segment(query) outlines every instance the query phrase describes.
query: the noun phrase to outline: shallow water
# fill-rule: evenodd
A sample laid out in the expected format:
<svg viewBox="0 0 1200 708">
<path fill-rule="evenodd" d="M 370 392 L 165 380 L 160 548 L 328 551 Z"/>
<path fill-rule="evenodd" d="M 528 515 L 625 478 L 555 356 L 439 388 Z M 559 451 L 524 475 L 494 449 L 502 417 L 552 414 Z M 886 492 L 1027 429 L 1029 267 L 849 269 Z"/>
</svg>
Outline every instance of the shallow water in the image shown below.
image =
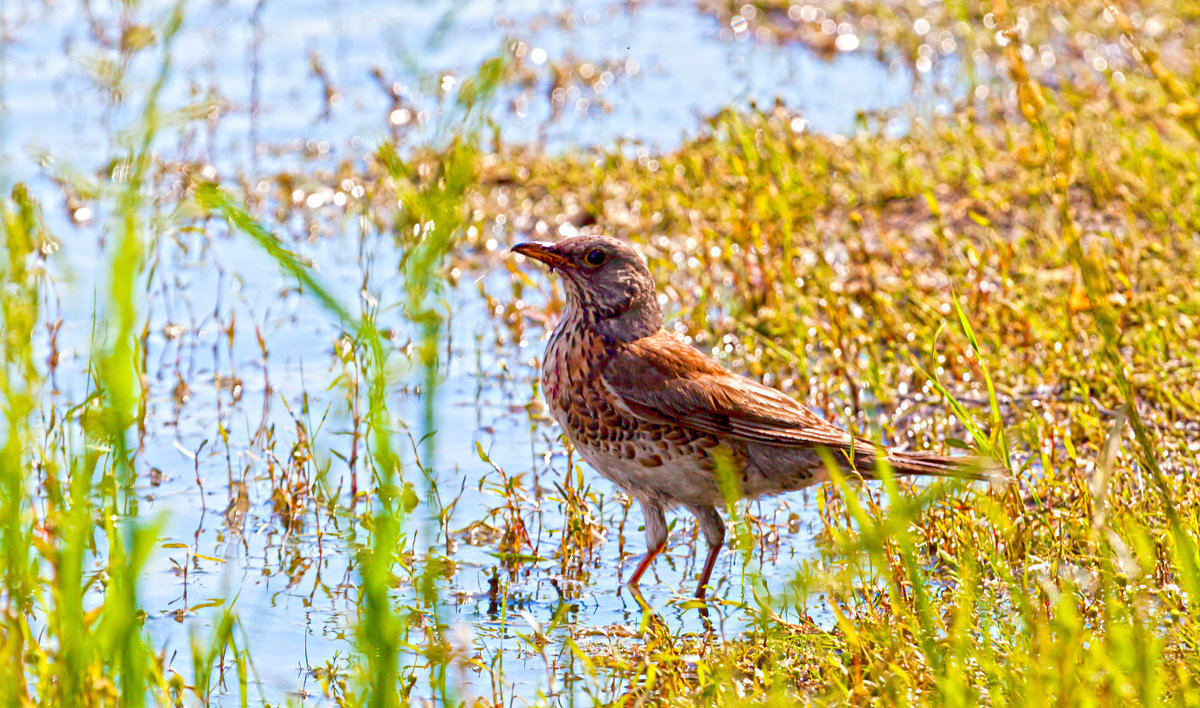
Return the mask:
<svg viewBox="0 0 1200 708">
<path fill-rule="evenodd" d="M 218 3 L 190 4 L 161 100 L 164 110 L 177 109 L 200 93 L 220 96 L 221 118 L 168 127 L 155 144 L 161 160 L 200 160 L 223 176 L 242 175 L 247 182 L 367 153 L 395 127 L 395 105 L 371 75 L 372 68 L 400 85 L 415 114 L 430 113 L 425 128 L 403 134 L 409 146 L 436 136 L 436 99 L 425 87 L 464 74 L 513 38 L 526 42 L 529 60 L 565 55 L 617 70 L 601 96 L 613 110 L 585 109 L 569 94 L 563 116 L 552 121 L 545 76 L 524 96 L 514 91 L 494 113 L 506 141 L 541 141 L 554 150 L 628 140 L 668 149 L 723 105 L 780 98 L 819 131 L 850 131 L 857 112 L 900 105 L 911 91 L 912 78 L 856 53 L 827 64 L 801 48 L 745 42 L 685 2 L 555 4 L 538 2 L 364 3 L 346 11 L 341 3 Z M 153 274 L 142 309 L 149 319 L 147 431 L 139 461 L 139 515 L 161 524 L 161 547 L 147 565 L 141 595 L 149 632 L 179 673 L 189 674 L 189 640 L 212 625 L 215 602 L 235 603 L 257 678 L 254 690 L 270 701 L 320 694 L 312 670 L 351 654 L 357 595 L 351 552 L 356 524 L 349 516 L 314 512 L 311 500 L 292 528 L 272 506 L 273 476 L 288 470 L 301 419 L 319 454 L 294 481 L 341 490 L 327 495 L 349 504 L 349 421 L 336 350 L 339 327 L 245 238 L 211 230 L 208 237 L 176 230 L 169 221 L 153 241 Z M 519 328 L 493 317 L 478 287 L 502 300 L 509 297 L 507 275 L 464 272 L 439 309 L 446 314 L 433 431 L 421 430 L 423 400 L 415 370 L 390 396 L 393 415 L 412 426 L 413 438 L 435 433 L 435 475 L 444 500 L 459 499 L 444 530 L 426 519 L 410 519 L 412 549 L 450 542 L 457 567 L 446 583 L 446 613 L 486 664 L 501 655 L 506 696 L 558 692 L 571 669 L 553 668 L 518 635 L 533 621 L 545 624 L 567 602 L 571 618 L 552 637 L 622 635 L 614 626 L 636 630 L 643 613 L 619 583 L 644 549 L 636 504 L 627 514 L 612 486 L 588 472 L 607 534 L 581 577 L 563 577 L 555 554 L 564 520 L 554 483 L 562 483 L 567 461 L 555 427 L 538 410 L 533 383 L 546 332 L 537 322 Z M 55 285 L 46 307 L 63 319 L 49 402 L 62 408 L 84 400 L 95 302 L 108 277 L 103 208 L 72 222 L 49 175 L 74 170 L 91 177 L 122 151 L 123 133 L 140 115 L 142 95 L 158 69 L 155 51 L 135 57 L 126 75 L 123 101 L 98 89 L 85 68 L 111 52 L 77 3 L 54 8 L 33 3 L 4 9 L 10 38 L 4 48 L 3 179 L 31 183 L 63 248 L 49 260 Z M 306 240 L 279 233 L 344 303 L 358 303 L 363 289 L 379 301 L 379 325 L 394 328 L 397 351 L 414 336 L 402 313 L 404 290 L 394 280 L 400 255 L 389 236 L 360 232 L 349 220 L 331 234 Z M 812 550 L 813 513 L 804 492 L 749 508 L 784 533 L 749 563 L 776 589 Z M 466 543 L 466 528 L 506 502 L 491 489 L 502 480 L 476 453 L 476 443 L 529 493 L 521 508 L 538 561 L 504 566 L 494 540 Z M 670 604 L 690 594 L 696 567 L 691 520 L 684 514 L 674 528 L 671 548 L 642 582 L 646 600 L 685 632 L 705 629 L 697 613 Z M 727 549 L 716 570 L 717 597 L 746 601 L 739 555 Z M 718 631 L 730 637 L 745 625 L 739 610 L 718 605 L 713 614 Z M 318 56 L 338 99 L 327 105 L 309 55 Z M 237 497 L 237 482 L 246 482 L 248 506 L 242 519 L 225 511 Z M 508 615 L 493 606 L 488 587 L 494 574 L 508 598 Z M 492 696 L 491 677 L 467 674 L 467 692 Z M 472 254 L 469 262 L 486 267 L 504 256 L 498 252 Z M 558 640 L 545 651 L 554 663 L 571 661 Z M 150 4 L 144 21 L 160 21 L 168 6 Z M 371 485 L 359 451 L 358 489 Z M 565 12 L 576 20 L 569 30 L 551 20 Z M 588 694 L 586 680 L 560 695 Z M 100 17 L 94 27 L 116 27 L 116 19 Z M 408 454 L 407 479 L 420 478 Z"/>
</svg>

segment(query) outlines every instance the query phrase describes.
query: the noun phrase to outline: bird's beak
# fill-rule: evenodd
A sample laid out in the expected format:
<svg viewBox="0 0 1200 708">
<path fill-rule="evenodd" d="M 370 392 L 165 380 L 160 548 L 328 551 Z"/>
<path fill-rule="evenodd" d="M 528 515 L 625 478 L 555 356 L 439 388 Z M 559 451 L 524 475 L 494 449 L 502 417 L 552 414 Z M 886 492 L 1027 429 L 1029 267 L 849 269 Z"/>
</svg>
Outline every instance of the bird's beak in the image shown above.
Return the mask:
<svg viewBox="0 0 1200 708">
<path fill-rule="evenodd" d="M 571 260 L 556 249 L 553 244 L 541 242 L 525 242 L 512 247 L 512 251 L 544 263 L 553 268 L 561 268 L 571 264 Z"/>
</svg>

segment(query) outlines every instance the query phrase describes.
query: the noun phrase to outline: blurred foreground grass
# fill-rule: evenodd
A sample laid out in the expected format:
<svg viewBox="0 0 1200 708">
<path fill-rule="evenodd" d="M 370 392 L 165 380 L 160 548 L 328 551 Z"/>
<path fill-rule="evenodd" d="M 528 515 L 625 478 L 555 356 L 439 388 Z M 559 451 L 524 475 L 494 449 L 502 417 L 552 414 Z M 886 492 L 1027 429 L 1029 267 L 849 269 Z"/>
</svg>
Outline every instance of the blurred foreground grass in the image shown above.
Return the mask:
<svg viewBox="0 0 1200 708">
<path fill-rule="evenodd" d="M 200 184 L 194 171 L 172 218 L 192 229 L 227 222 L 265 249 L 347 332 L 349 365 L 362 368 L 363 432 L 372 460 L 372 485 L 340 511 L 360 520 L 358 649 L 348 673 L 323 675 L 328 699 L 351 705 L 400 705 L 413 693 L 450 705 L 462 700 L 455 671 L 502 672 L 503 666 L 454 649 L 438 610 L 443 556 L 400 557 L 405 517 L 419 507 L 437 513 L 436 479 L 426 500 L 411 495 L 392 450 L 386 399 L 388 353 L 368 309 L 354 314 L 327 294 L 274 228 L 304 207 L 291 192 L 351 182 L 363 188 L 345 209 L 405 248 L 404 286 L 423 337 L 416 358 L 434 391 L 439 319 L 430 302 L 453 266 L 476 264 L 489 242 L 598 228 L 640 244 L 671 303 L 673 327 L 735 368 L 765 378 L 850 426 L 919 448 L 974 447 L 1011 462 L 1018 481 L 1003 491 L 830 486 L 820 495 L 821 557 L 800 569 L 787 598 L 751 592 L 755 629 L 746 636 L 685 635 L 647 614 L 638 640 L 567 638 L 582 694 L 491 696 L 481 703 L 564 701 L 576 695 L 630 703 L 838 703 L 992 705 L 1200 704 L 1200 515 L 1194 475 L 1200 450 L 1200 169 L 1196 6 L 1147 6 L 1128 16 L 1104 5 L 951 3 L 930 14 L 920 38 L 946 32 L 963 50 L 966 87 L 931 115 L 913 116 L 901 138 L 864 118 L 862 130 L 850 137 L 813 136 L 785 106 L 725 112 L 711 119 L 703 135 L 664 155 L 618 148 L 559 156 L 513 145 L 481 149 L 479 116 L 447 144 L 403 155 L 390 145 L 345 163 L 337 174 L 279 175 L 273 215 L 240 205 L 235 185 Z M 19 186 L 4 204 L 3 368 L 0 375 L 5 418 L 0 479 L 0 561 L 3 569 L 0 698 L 12 705 L 206 704 L 215 692 L 251 704 L 253 664 L 235 608 L 223 608 L 211 636 L 195 638 L 192 676 L 173 674 L 139 626 L 138 583 L 155 528 L 138 514 L 132 479 L 145 392 L 140 385 L 138 288 L 145 268 L 147 172 L 158 169 L 147 150 L 156 122 L 152 90 L 126 188 L 115 196 L 112 290 L 97 309 L 92 396 L 71 411 L 45 410 L 45 375 L 33 356 L 44 261 L 56 248 L 35 204 Z M 909 32 L 916 8 L 889 3 L 842 10 L 871 16 L 885 47 L 927 46 Z M 487 65 L 462 100 L 463 116 L 507 78 L 501 61 Z M 1126 52 L 1100 64 L 1083 46 L 1106 35 Z M 402 576 L 421 592 L 413 606 L 397 607 L 391 594 Z M 494 306 L 518 330 L 533 327 L 515 300 Z M 511 266 L 515 295 L 548 282 Z M 826 632 L 808 617 L 817 608 L 834 613 L 837 626 Z M 215 689 L 230 656 L 239 687 Z M 756 2 L 760 19 L 788 10 Z M 538 628 L 529 651 L 539 651 L 550 628 Z"/>
</svg>

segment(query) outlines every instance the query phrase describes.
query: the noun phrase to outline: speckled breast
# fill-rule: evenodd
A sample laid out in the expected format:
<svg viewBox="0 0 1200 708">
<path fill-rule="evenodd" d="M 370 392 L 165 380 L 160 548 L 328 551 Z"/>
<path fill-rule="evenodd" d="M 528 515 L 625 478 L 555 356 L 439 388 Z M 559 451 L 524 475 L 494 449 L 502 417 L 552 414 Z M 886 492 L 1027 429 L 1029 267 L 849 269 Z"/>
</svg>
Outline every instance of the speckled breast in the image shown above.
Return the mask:
<svg viewBox="0 0 1200 708">
<path fill-rule="evenodd" d="M 576 447 L 587 457 L 590 449 L 609 454 L 630 453 L 622 456 L 637 457 L 634 441 L 640 440 L 640 422 L 622 415 L 610 401 L 601 381 L 603 368 L 611 354 L 600 337 L 569 315 L 556 329 L 547 348 L 541 376 L 543 390 L 551 412 Z"/>
<path fill-rule="evenodd" d="M 606 342 L 569 313 L 556 329 L 546 349 L 541 376 L 543 392 L 551 412 L 583 458 L 601 474 L 633 493 L 657 491 L 674 498 L 681 496 L 662 488 L 662 467 L 666 465 L 681 471 L 712 471 L 708 451 L 718 442 L 710 436 L 677 426 L 655 424 L 632 417 L 618 408 L 600 377 L 617 344 Z"/>
</svg>

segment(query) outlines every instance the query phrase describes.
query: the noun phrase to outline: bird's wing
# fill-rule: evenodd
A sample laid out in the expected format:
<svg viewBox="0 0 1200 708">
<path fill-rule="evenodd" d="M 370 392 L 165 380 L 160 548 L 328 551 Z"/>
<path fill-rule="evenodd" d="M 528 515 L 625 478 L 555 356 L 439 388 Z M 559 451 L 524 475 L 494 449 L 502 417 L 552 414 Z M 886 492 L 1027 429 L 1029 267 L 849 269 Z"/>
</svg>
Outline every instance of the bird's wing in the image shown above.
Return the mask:
<svg viewBox="0 0 1200 708">
<path fill-rule="evenodd" d="M 837 449 L 849 449 L 857 443 L 851 435 L 821 418 L 782 392 L 733 374 L 666 332 L 660 333 L 623 345 L 606 366 L 602 375 L 604 384 L 629 413 L 648 422 L 679 425 L 707 433 L 774 445 L 822 445 Z"/>
</svg>

